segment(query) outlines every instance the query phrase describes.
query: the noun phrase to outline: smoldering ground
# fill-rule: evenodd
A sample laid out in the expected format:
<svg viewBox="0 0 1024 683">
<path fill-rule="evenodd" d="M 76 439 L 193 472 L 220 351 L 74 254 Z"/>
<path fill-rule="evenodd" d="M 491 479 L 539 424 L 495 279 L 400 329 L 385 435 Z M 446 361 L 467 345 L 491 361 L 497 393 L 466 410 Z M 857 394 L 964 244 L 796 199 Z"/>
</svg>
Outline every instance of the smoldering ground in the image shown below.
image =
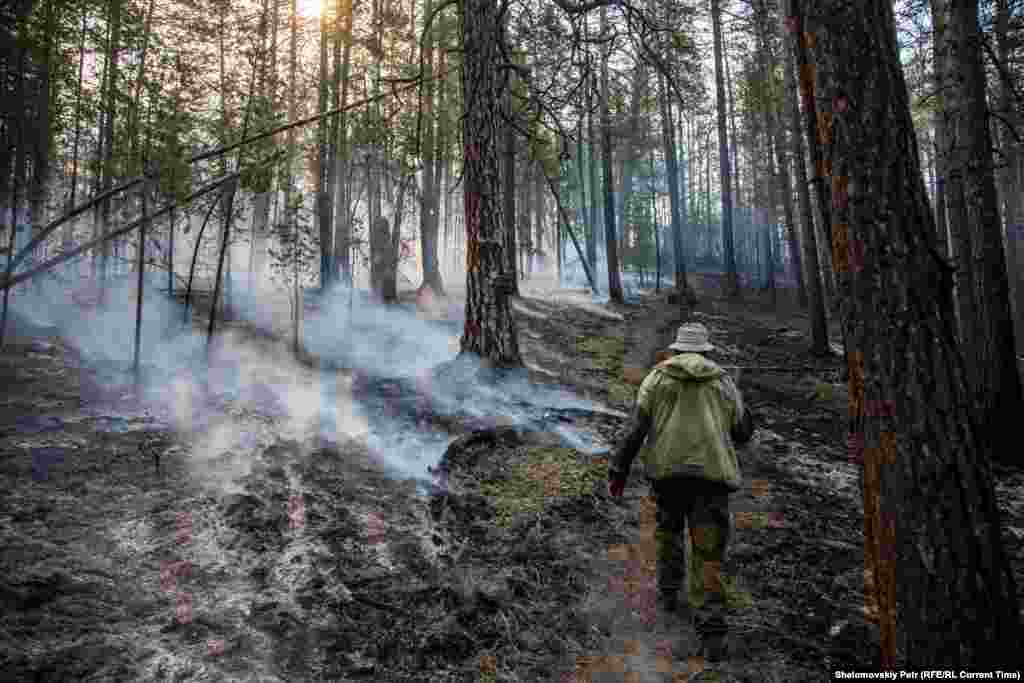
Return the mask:
<svg viewBox="0 0 1024 683">
<path fill-rule="evenodd" d="M 224 288 L 230 290 L 230 323 L 218 322 L 213 341 L 206 339 L 206 323 L 194 324 L 179 302 L 167 298 L 162 274 L 147 273 L 145 280 L 137 377 L 132 371 L 136 329 L 137 273 L 110 278 L 103 306 L 81 306 L 82 292 L 68 287 L 68 282 L 49 279 L 18 292 L 11 301 L 14 314 L 39 326 L 50 326 L 78 350 L 83 366 L 93 372 L 104 395 L 84 399 L 117 399 L 119 416 L 170 427 L 190 444 L 188 465 L 199 476 L 232 492 L 232 482 L 249 473 L 248 455 L 281 439 L 300 439 L 311 434 L 332 442 L 344 437 L 364 440 L 385 468 L 401 478 L 427 479 L 427 468 L 437 463 L 452 437 L 446 430 L 417 418 L 416 411 L 397 409 L 386 394 L 358 391 L 362 383 L 387 384 L 430 404 L 433 411 L 479 418 L 498 415 L 515 424 L 527 424 L 551 408 L 593 410 L 595 405 L 566 391 L 531 383 L 525 373 L 508 375 L 496 383 L 477 386 L 471 393 L 459 382 L 434 381 L 430 371 L 454 359 L 462 329 L 461 310 L 448 308 L 445 316 L 425 320 L 412 305 L 385 306 L 369 302 L 363 293 L 338 286 L 315 297 L 315 306 L 306 309 L 300 323 L 300 342 L 308 362 L 301 362 L 288 346 L 291 305 L 284 291 L 272 285 L 252 285 L 247 276 L 236 277 Z M 602 447 L 586 441 L 563 421 L 553 426 L 569 444 L 587 451 Z M 466 376 L 475 376 L 478 366 L 465 357 L 459 361 Z"/>
</svg>

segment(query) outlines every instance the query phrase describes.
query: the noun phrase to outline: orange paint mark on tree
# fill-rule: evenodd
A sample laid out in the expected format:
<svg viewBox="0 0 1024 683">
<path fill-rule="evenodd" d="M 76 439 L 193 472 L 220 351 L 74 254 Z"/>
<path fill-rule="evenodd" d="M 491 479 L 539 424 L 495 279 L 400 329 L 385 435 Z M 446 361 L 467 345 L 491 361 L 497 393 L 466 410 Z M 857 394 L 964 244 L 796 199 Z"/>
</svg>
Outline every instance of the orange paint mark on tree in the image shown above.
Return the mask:
<svg viewBox="0 0 1024 683">
<path fill-rule="evenodd" d="M 851 351 L 848 355 L 848 360 L 850 397 L 849 402 L 849 415 L 851 420 L 855 420 L 864 414 L 864 362 L 863 353 L 859 351 Z"/>
<path fill-rule="evenodd" d="M 846 209 L 848 202 L 848 196 L 849 178 L 846 176 L 834 176 L 832 182 L 832 205 L 834 209 L 841 210 Z"/>
<path fill-rule="evenodd" d="M 833 224 L 833 264 L 837 273 L 844 273 L 849 271 L 848 254 L 849 254 L 848 233 L 847 223 L 838 221 Z"/>
<path fill-rule="evenodd" d="M 480 227 L 480 195 L 475 192 L 465 192 L 465 217 L 467 233 L 467 269 L 471 272 L 475 272 L 479 269 L 480 257 L 479 231 Z"/>
</svg>

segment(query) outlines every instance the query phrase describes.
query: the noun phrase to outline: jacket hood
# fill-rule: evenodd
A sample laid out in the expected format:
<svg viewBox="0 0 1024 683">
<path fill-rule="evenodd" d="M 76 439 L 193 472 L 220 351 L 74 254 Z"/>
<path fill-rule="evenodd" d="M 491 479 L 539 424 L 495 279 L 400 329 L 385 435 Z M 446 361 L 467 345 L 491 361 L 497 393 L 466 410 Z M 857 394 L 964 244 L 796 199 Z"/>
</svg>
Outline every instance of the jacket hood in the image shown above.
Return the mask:
<svg viewBox="0 0 1024 683">
<path fill-rule="evenodd" d="M 716 379 L 725 374 L 724 369 L 704 356 L 696 353 L 682 353 L 660 363 L 656 367 L 675 379 L 686 381 L 708 381 Z"/>
</svg>

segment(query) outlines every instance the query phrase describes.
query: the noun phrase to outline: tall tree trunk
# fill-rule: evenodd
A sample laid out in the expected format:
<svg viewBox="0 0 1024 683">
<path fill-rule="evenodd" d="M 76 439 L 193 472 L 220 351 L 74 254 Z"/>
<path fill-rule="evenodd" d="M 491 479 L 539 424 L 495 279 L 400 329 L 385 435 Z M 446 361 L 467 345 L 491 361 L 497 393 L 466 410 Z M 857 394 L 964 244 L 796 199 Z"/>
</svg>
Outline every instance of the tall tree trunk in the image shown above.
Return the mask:
<svg viewBox="0 0 1024 683">
<path fill-rule="evenodd" d="M 718 131 L 721 192 L 723 256 L 726 274 L 725 292 L 728 297 L 735 298 L 740 295 L 733 244 L 732 217 L 732 191 L 726 118 L 727 112 L 726 107 L 723 62 L 723 45 L 721 19 L 721 0 L 711 0 L 711 6 L 714 40 L 714 51 L 716 83 Z"/>
<path fill-rule="evenodd" d="M 298 266 L 300 253 L 298 242 L 299 237 L 298 224 L 295 207 L 296 199 L 292 198 L 293 186 L 293 171 L 296 153 L 295 128 L 290 128 L 287 132 L 288 161 L 286 174 L 285 197 L 286 224 L 292 231 L 290 255 L 292 270 L 292 339 L 294 352 L 297 353 L 301 350 L 299 329 L 303 311 Z M 295 121 L 297 117 L 297 91 L 296 86 L 298 18 L 296 0 L 291 0 L 290 9 L 289 83 L 288 120 Z M 301 196 L 297 201 L 301 203 Z"/>
<path fill-rule="evenodd" d="M 516 200 L 515 128 L 509 123 L 514 115 L 512 92 L 514 77 L 510 72 L 508 76 L 508 85 L 504 95 L 505 116 L 507 120 L 502 127 L 504 145 L 502 170 L 505 249 L 504 253 L 506 260 L 504 271 L 511 275 L 514 295 L 518 295 L 518 265 Z M 504 31 L 507 37 L 507 26 Z"/>
<path fill-rule="evenodd" d="M 70 211 L 75 205 L 77 198 L 77 190 L 79 170 L 79 151 L 81 131 L 81 108 L 85 50 L 85 41 L 88 15 L 87 6 L 82 7 L 82 24 L 80 33 L 79 52 L 79 61 L 74 113 L 75 119 L 75 130 L 72 157 L 72 172 L 69 197 L 65 210 Z M 68 220 L 63 231 L 62 241 L 65 250 L 70 249 L 73 239 L 74 222 Z"/>
<path fill-rule="evenodd" d="M 336 203 L 337 210 L 335 220 L 335 265 L 337 277 L 349 287 L 354 287 L 351 260 L 351 228 L 352 202 L 351 198 L 352 164 L 348 142 L 348 116 L 344 111 L 336 117 L 337 125 L 335 136 L 336 144 Z M 344 108 L 348 105 L 351 58 L 353 15 L 353 7 L 352 0 L 339 0 L 339 8 L 338 21 L 343 26 L 339 29 L 343 46 L 343 51 L 340 77 L 335 79 L 340 82 L 340 98 L 337 106 Z"/>
<path fill-rule="evenodd" d="M 425 123 L 423 142 L 422 200 L 420 213 L 421 255 L 423 274 L 421 289 L 428 287 L 435 293 L 443 291 L 437 257 L 438 212 L 437 169 L 435 164 L 434 133 L 435 126 L 433 109 L 435 86 L 434 80 L 435 76 L 433 54 L 433 33 L 431 29 L 427 35 L 422 55 L 427 81 L 424 86 L 422 119 Z M 433 8 L 431 0 L 425 0 L 424 11 L 424 22 L 429 18 Z"/>
<path fill-rule="evenodd" d="M 1022 216 L 1021 188 L 1018 172 L 1022 157 L 1021 144 L 1014 136 L 1023 134 L 1020 124 L 1021 119 L 1014 101 L 1012 83 L 1008 82 L 1009 73 L 999 79 L 999 109 L 1006 122 L 1001 129 L 1002 149 L 1006 166 L 1000 173 L 999 179 L 1001 199 L 1005 206 L 1007 268 L 1012 284 L 1014 311 L 1014 336 L 1019 348 L 1024 340 L 1024 261 L 1021 246 L 1024 235 L 1024 229 L 1020 228 Z M 996 37 L 998 57 L 1004 69 L 1010 64 L 1015 52 L 1009 33 L 1010 10 L 1008 0 L 996 0 Z M 1008 126 L 1013 126 L 1013 131 L 1008 130 Z"/>
<path fill-rule="evenodd" d="M 434 212 L 433 225 L 435 245 L 440 233 L 440 210 L 442 206 L 442 196 L 441 182 L 448 165 L 448 158 L 447 125 L 438 115 L 435 122 L 437 131 L 435 135 L 436 147 L 434 154 L 433 196 L 432 205 Z M 445 104 L 447 85 L 447 77 L 443 75 L 447 67 L 444 50 L 440 50 L 438 64 L 436 71 L 440 78 L 437 88 L 437 111 L 441 114 L 446 113 Z M 435 246 L 433 258 L 436 275 L 432 285 L 436 294 L 443 296 L 445 292 L 437 246 Z M 447 233 L 448 217 L 448 203 L 446 199 L 443 204 L 445 208 L 445 229 Z"/>
<path fill-rule="evenodd" d="M 799 305 L 803 308 L 807 308 L 807 297 L 803 276 L 800 252 L 794 221 L 789 166 L 784 141 L 784 131 L 779 121 L 773 100 L 766 108 L 766 131 L 768 138 L 768 148 L 767 157 L 770 167 L 778 170 L 772 174 L 778 198 L 771 201 L 774 207 L 782 206 L 786 240 L 795 273 Z M 774 83 L 772 77 L 775 72 L 776 62 L 769 43 L 768 27 L 772 25 L 765 0 L 761 0 L 757 8 L 761 20 L 756 22 L 761 44 L 761 66 L 765 83 Z M 773 225 L 777 223 L 776 211 L 772 211 Z M 780 247 L 775 253 L 778 258 L 782 259 L 782 251 Z M 778 233 L 773 226 L 773 236 Z M 773 157 L 778 162 L 772 163 Z"/>
<path fill-rule="evenodd" d="M 594 123 L 593 102 L 596 89 L 596 79 L 592 79 L 588 89 L 588 117 L 589 167 L 590 191 L 589 195 L 590 203 L 590 237 L 587 244 L 588 257 L 591 263 L 591 267 L 595 277 L 595 281 L 599 283 L 597 244 L 600 233 L 598 210 L 598 166 L 597 155 L 598 141 L 596 136 Z"/>
<path fill-rule="evenodd" d="M 372 155 L 367 158 L 367 200 L 369 205 L 370 263 L 370 291 L 374 300 L 383 301 L 383 284 L 388 264 L 387 255 L 390 238 L 387 221 L 382 217 L 382 198 L 381 175 L 385 159 L 381 142 L 377 133 L 382 121 L 379 100 L 366 107 L 367 122 L 372 132 L 372 140 L 370 144 Z M 371 74 L 372 96 L 377 97 L 380 93 L 382 53 L 383 0 L 373 0 L 371 21 L 373 49 L 372 54 L 373 61 Z"/>
<path fill-rule="evenodd" d="M 990 669 L 1013 664 L 1019 657 L 1021 642 L 1016 587 L 1000 536 L 1001 524 L 989 462 L 993 446 L 979 431 L 955 333 L 950 273 L 936 253 L 934 221 L 921 173 L 906 84 L 900 62 L 892 5 L 886 0 L 867 0 L 854 7 L 844 0 L 827 0 L 815 4 L 819 16 L 810 29 L 818 72 L 815 89 L 835 101 L 836 124 L 826 120 L 822 133 L 830 143 L 829 172 L 834 201 L 832 235 L 846 343 L 850 388 L 851 447 L 864 464 L 865 555 L 874 580 L 869 582 L 882 622 L 882 668 L 895 669 L 896 591 L 903 611 L 899 619 L 906 633 L 906 668 Z M 793 22 L 807 47 L 799 17 Z"/>
<path fill-rule="evenodd" d="M 818 248 L 807 178 L 804 146 L 801 121 L 796 99 L 798 93 L 794 69 L 794 40 L 787 38 L 785 31 L 782 35 L 784 83 L 783 93 L 786 114 L 789 123 L 791 155 L 794 161 L 795 178 L 803 230 L 801 240 L 805 278 L 809 299 L 809 309 L 811 328 L 811 353 L 818 356 L 827 356 L 830 352 L 822 277 L 818 255 Z M 781 21 L 784 26 L 787 13 L 783 10 L 779 12 Z"/>
<path fill-rule="evenodd" d="M 733 175 L 735 180 L 734 185 L 735 189 L 733 207 L 735 216 L 735 208 L 743 205 L 739 153 L 738 149 L 739 141 L 737 133 L 734 99 L 734 91 L 730 68 L 730 61 L 726 52 L 723 57 L 725 75 L 726 91 L 728 95 L 728 113 L 731 131 L 730 145 Z"/>
<path fill-rule="evenodd" d="M 939 98 L 939 111 L 943 118 L 940 136 L 945 144 L 939 154 L 940 166 L 944 167 L 946 208 L 950 235 L 950 250 L 958 265 L 959 271 L 956 282 L 956 297 L 961 339 L 965 344 L 964 350 L 971 377 L 977 377 L 977 371 L 973 367 L 977 360 L 974 344 L 980 322 L 976 307 L 978 299 L 971 273 L 973 269 L 971 258 L 971 232 L 968 224 L 966 187 L 966 165 L 968 158 L 961 127 L 976 125 L 962 118 L 965 105 L 963 88 L 957 85 L 958 75 L 952 70 L 956 64 L 956 28 L 950 26 L 952 7 L 951 0 L 932 0 L 934 53 L 937 69 L 941 69 L 941 80 L 938 88 Z"/>
<path fill-rule="evenodd" d="M 142 105 L 142 90 L 146 76 L 146 70 L 155 0 L 149 0 L 144 22 L 143 34 L 142 38 L 143 42 L 135 79 L 133 101 L 134 106 L 129 110 L 128 136 L 131 147 L 131 168 L 130 175 L 136 175 L 142 171 L 140 145 L 139 111 Z"/>
<path fill-rule="evenodd" d="M 330 122 L 325 118 L 319 120 L 318 131 L 317 167 L 318 171 L 317 199 L 320 257 L 319 282 L 321 293 L 330 286 L 333 257 L 333 228 L 330 183 L 331 178 L 330 169 L 332 164 L 330 138 Z M 322 8 L 320 19 L 320 62 L 318 92 L 318 113 L 323 114 L 328 110 L 328 24 L 326 8 Z"/>
<path fill-rule="evenodd" d="M 620 243 L 626 238 L 626 212 L 633 190 L 633 182 L 634 168 L 637 158 L 636 151 L 643 139 L 643 133 L 640 122 L 640 112 L 642 100 L 646 89 L 646 71 L 642 65 L 638 65 L 634 70 L 634 75 L 629 117 L 629 135 L 627 139 L 621 165 L 622 169 L 622 198 L 619 213 L 619 224 L 623 226 Z"/>
<path fill-rule="evenodd" d="M 36 68 L 37 74 L 36 116 L 32 160 L 33 171 L 31 189 L 29 194 L 32 224 L 31 237 L 35 237 L 45 224 L 46 202 L 48 195 L 48 179 L 50 171 L 50 155 L 53 144 L 54 128 L 51 124 L 51 111 L 55 105 L 53 101 L 60 79 L 54 79 L 51 72 L 54 65 L 53 53 L 56 42 L 53 0 L 46 0 L 44 10 L 46 26 L 43 49 L 43 56 Z M 41 281 L 37 280 L 37 286 L 41 287 Z"/>
<path fill-rule="evenodd" d="M 696 302 L 696 296 L 687 281 L 683 239 L 684 227 L 683 211 L 686 197 L 680 197 L 678 177 L 679 169 L 676 152 L 675 135 L 675 127 L 673 123 L 669 95 L 663 75 L 659 73 L 659 101 L 661 113 L 663 146 L 665 151 L 667 180 L 670 204 L 675 270 L 674 276 L 676 289 L 681 301 L 687 301 L 693 306 Z"/>
<path fill-rule="evenodd" d="M 586 188 L 586 170 L 588 166 L 584 164 L 584 114 L 581 108 L 577 129 L 577 155 L 576 159 L 580 190 L 580 201 L 579 220 L 583 227 L 586 240 L 587 260 L 593 272 L 596 267 L 596 244 L 593 227 L 589 220 L 589 213 Z"/>
<path fill-rule="evenodd" d="M 108 0 L 108 19 L 110 34 L 107 49 L 105 72 L 106 82 L 106 108 L 103 134 L 104 158 L 102 174 L 103 189 L 107 190 L 113 185 L 115 170 L 113 149 L 116 109 L 116 100 L 120 35 L 121 11 L 121 0 Z M 104 241 L 100 247 L 101 261 L 100 265 L 101 293 L 101 301 L 105 302 L 107 273 L 110 259 L 110 241 Z M 100 222 L 101 234 L 105 235 L 109 229 L 110 213 L 110 199 L 102 203 Z"/>
<path fill-rule="evenodd" d="M 936 183 L 935 188 L 935 211 L 939 253 L 946 257 L 950 256 L 949 233 L 947 221 L 946 190 L 948 167 L 947 117 L 944 112 L 946 63 L 945 56 L 946 49 L 943 31 L 944 0 L 930 0 L 933 35 L 932 45 L 933 61 L 933 86 L 935 90 L 936 104 L 932 118 L 934 130 L 934 148 Z"/>
<path fill-rule="evenodd" d="M 524 280 L 528 278 L 528 255 L 531 248 L 530 239 L 531 218 L 529 171 L 529 160 L 524 158 L 524 162 L 518 170 L 517 179 L 515 186 L 517 196 L 516 203 L 518 211 L 518 217 L 516 221 L 516 239 L 519 246 L 517 271 Z"/>
<path fill-rule="evenodd" d="M 542 263 L 543 246 L 542 241 L 543 235 L 544 193 L 543 195 L 544 172 L 542 166 L 542 162 L 538 160 L 534 169 L 533 178 L 534 197 L 533 201 L 534 229 L 534 238 L 531 271 L 541 271 L 544 267 Z"/>
<path fill-rule="evenodd" d="M 951 89 L 957 91 L 956 135 L 959 145 L 958 166 L 963 169 L 965 213 L 970 232 L 970 269 L 967 277 L 972 277 L 975 296 L 976 336 L 966 344 L 976 351 L 976 371 L 972 376 L 983 413 L 984 434 L 1000 447 L 992 454 L 1007 463 L 1020 464 L 1020 457 L 1006 446 L 1014 440 L 1013 428 L 1024 407 L 1024 399 L 1017 365 L 1007 271 L 993 165 L 992 143 L 987 120 L 986 86 L 976 0 L 959 0 L 952 3 L 947 31 L 953 53 L 950 65 L 954 81 Z"/>
<path fill-rule="evenodd" d="M 609 108 L 609 82 L 608 65 L 609 55 L 606 47 L 602 62 L 601 120 L 602 130 L 602 151 L 604 174 L 605 212 L 605 237 L 609 290 L 609 297 L 613 302 L 623 303 L 623 295 L 619 270 L 618 247 L 616 235 L 612 164 L 611 122 Z M 607 7 L 602 7 L 602 36 L 607 31 Z"/>
<path fill-rule="evenodd" d="M 707 230 L 706 233 L 706 247 L 709 258 L 715 258 L 715 254 L 713 234 L 712 202 L 711 195 L 711 164 L 712 150 L 710 136 L 711 128 L 709 125 L 708 134 L 705 141 L 706 142 L 705 169 L 705 209 Z M 726 292 L 730 289 L 728 272 L 725 277 L 727 281 L 726 288 Z M 722 258 L 719 262 L 724 265 L 724 250 Z"/>
<path fill-rule="evenodd" d="M 802 40 L 795 40 L 794 45 L 794 56 L 799 76 L 799 86 L 803 117 L 803 130 L 807 140 L 810 163 L 813 173 L 813 182 L 815 189 L 816 207 L 819 219 L 817 223 L 821 226 L 825 239 L 823 245 L 826 258 L 822 258 L 827 299 L 832 300 L 834 296 L 835 282 L 835 271 L 833 267 L 830 248 L 832 244 L 831 227 L 831 199 L 830 188 L 825 184 L 826 170 L 822 141 L 819 131 L 819 111 L 818 102 L 815 96 L 815 80 L 817 65 L 811 64 L 807 47 Z M 830 114 L 826 111 L 821 111 L 822 122 L 829 120 Z M 796 16 L 794 8 L 790 16 Z"/>
<path fill-rule="evenodd" d="M 464 61 L 462 70 L 464 165 L 464 212 L 466 227 L 467 264 L 465 322 L 459 355 L 472 354 L 495 366 L 522 366 L 517 331 L 511 308 L 514 274 L 507 270 L 506 233 L 509 229 L 499 201 L 501 195 L 498 153 L 499 133 L 502 129 L 501 109 L 511 85 L 496 67 L 502 60 L 500 47 L 503 29 L 495 0 L 466 0 L 459 5 L 462 13 Z"/>
<path fill-rule="evenodd" d="M 654 157 L 653 148 L 649 153 L 649 167 L 651 178 L 651 212 L 653 228 L 653 235 L 655 243 L 655 290 L 660 293 L 661 277 L 661 259 L 660 230 L 658 222 L 657 203 L 657 196 L 654 190 L 654 178 L 655 174 Z"/>
</svg>

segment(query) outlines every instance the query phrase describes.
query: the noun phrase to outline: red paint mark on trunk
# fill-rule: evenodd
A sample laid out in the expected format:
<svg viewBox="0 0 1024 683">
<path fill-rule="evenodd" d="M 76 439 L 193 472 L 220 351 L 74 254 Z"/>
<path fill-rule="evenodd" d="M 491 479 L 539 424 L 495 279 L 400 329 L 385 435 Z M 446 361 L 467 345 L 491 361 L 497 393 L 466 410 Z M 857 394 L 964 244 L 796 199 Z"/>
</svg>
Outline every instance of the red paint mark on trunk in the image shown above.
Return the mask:
<svg viewBox="0 0 1024 683">
<path fill-rule="evenodd" d="M 176 542 L 179 544 L 186 544 L 191 541 L 192 533 L 192 517 L 190 512 L 177 513 L 176 524 Z"/>
<path fill-rule="evenodd" d="M 181 593 L 177 595 L 176 604 L 176 617 L 179 624 L 187 624 L 192 622 L 192 596 L 187 593 Z"/>
<path fill-rule="evenodd" d="M 305 523 L 305 509 L 304 500 L 302 495 L 291 495 L 288 501 L 288 515 L 290 528 L 294 530 L 298 530 L 303 528 Z"/>
</svg>

